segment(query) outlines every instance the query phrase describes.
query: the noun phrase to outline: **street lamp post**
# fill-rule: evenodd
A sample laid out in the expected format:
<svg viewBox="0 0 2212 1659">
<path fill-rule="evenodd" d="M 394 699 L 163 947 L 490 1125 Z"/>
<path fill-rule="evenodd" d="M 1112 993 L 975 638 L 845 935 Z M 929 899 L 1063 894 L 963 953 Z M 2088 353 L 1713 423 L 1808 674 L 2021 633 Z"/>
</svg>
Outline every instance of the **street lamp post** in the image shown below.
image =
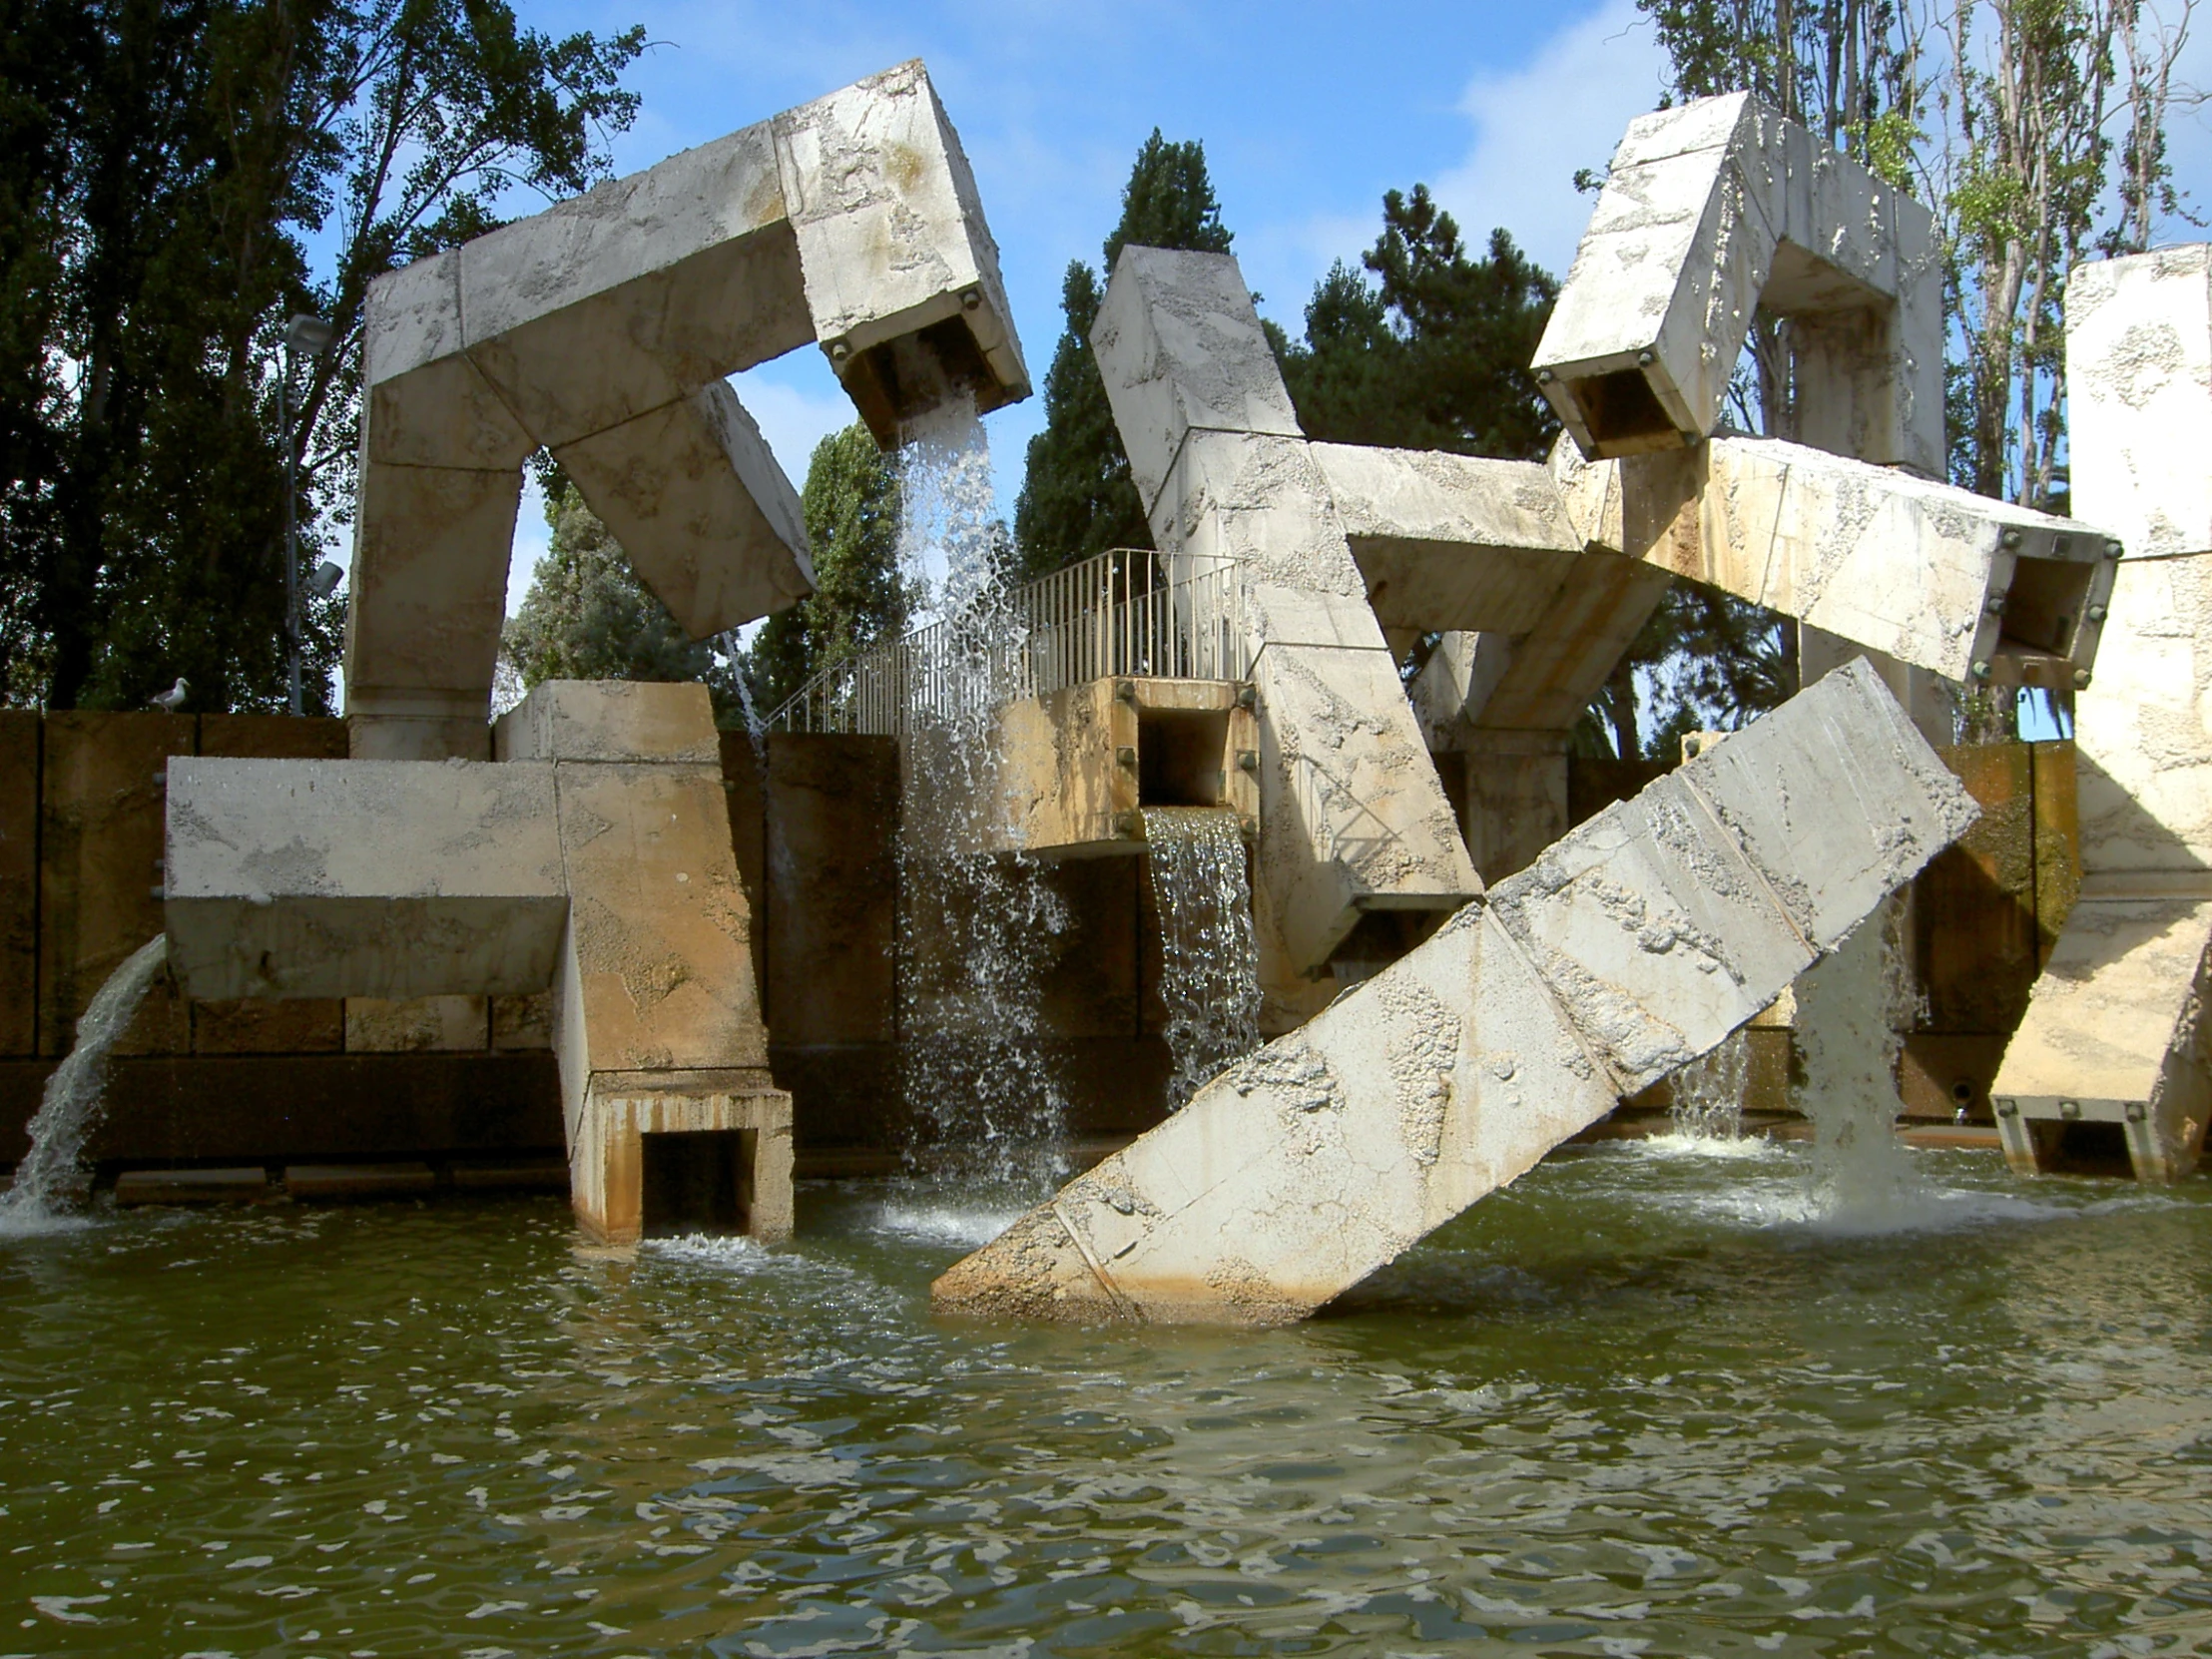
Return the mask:
<svg viewBox="0 0 2212 1659">
<path fill-rule="evenodd" d="M 283 331 L 283 359 L 279 382 L 279 409 L 284 468 L 285 631 L 288 675 L 288 710 L 295 717 L 303 713 L 301 652 L 303 628 L 300 600 L 300 579 L 296 527 L 296 466 L 289 400 L 295 355 L 300 350 L 316 356 L 328 349 L 335 335 L 331 323 L 308 312 L 291 315 Z"/>
</svg>

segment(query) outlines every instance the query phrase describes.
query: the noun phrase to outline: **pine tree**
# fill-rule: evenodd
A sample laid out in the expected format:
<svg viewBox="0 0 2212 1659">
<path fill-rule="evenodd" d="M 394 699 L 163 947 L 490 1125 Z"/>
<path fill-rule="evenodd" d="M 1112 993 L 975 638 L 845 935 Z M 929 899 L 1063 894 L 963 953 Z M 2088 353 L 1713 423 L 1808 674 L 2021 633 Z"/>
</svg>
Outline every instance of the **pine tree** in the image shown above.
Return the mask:
<svg viewBox="0 0 2212 1659">
<path fill-rule="evenodd" d="M 1416 185 L 1409 198 L 1393 190 L 1384 197 L 1382 235 L 1362 260 L 1365 276 L 1339 263 L 1320 283 L 1306 312 L 1306 339 L 1283 352 L 1286 379 L 1308 436 L 1330 441 L 1444 450 L 1505 458 L 1540 458 L 1558 429 L 1555 416 L 1536 390 L 1528 368 L 1557 291 L 1556 281 L 1523 255 L 1503 229 L 1493 231 L 1484 258 L 1468 258 L 1452 218 L 1436 207 L 1424 186 Z"/>
<path fill-rule="evenodd" d="M 571 483 L 546 510 L 551 533 L 548 552 L 534 570 L 532 584 L 517 614 L 504 629 L 500 651 L 525 690 L 549 679 L 620 680 L 659 682 L 712 681 L 716 670 L 712 644 L 689 639 L 663 603 L 640 582 L 622 548 Z"/>
<path fill-rule="evenodd" d="M 1088 338 L 1104 293 L 1102 279 L 1088 264 L 1071 262 L 1063 285 L 1064 328 L 1044 380 L 1046 426 L 1029 444 L 1024 484 L 1017 502 L 1014 533 L 1020 573 L 1033 578 L 1115 547 L 1151 547 L 1153 543 Z M 1141 148 L 1124 192 L 1122 216 L 1102 249 L 1107 274 L 1126 245 L 1227 254 L 1233 236 L 1223 225 L 1199 141 L 1167 142 L 1157 127 Z"/>
<path fill-rule="evenodd" d="M 802 500 L 817 582 L 813 596 L 769 619 L 749 647 L 743 667 L 756 710 L 765 717 L 816 676 L 899 634 L 913 603 L 898 567 L 899 496 L 894 465 L 879 450 L 864 426 L 856 423 L 820 441 L 811 458 Z"/>
</svg>

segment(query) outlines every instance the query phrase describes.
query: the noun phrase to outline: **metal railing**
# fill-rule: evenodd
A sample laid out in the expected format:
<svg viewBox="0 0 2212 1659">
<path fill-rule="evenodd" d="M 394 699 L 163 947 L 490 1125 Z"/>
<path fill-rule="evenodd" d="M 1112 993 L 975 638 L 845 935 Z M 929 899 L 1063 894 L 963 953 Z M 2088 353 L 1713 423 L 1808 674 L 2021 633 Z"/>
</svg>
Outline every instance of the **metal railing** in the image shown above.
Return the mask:
<svg viewBox="0 0 2212 1659">
<path fill-rule="evenodd" d="M 1242 681 L 1251 670 L 1240 583 L 1229 560 L 1117 548 L 1011 591 L 992 620 L 983 624 L 939 620 L 817 676 L 767 718 L 773 731 L 903 736 L 917 719 L 956 720 L 978 713 L 983 706 L 1042 696 L 1094 680 L 1117 676 Z"/>
</svg>

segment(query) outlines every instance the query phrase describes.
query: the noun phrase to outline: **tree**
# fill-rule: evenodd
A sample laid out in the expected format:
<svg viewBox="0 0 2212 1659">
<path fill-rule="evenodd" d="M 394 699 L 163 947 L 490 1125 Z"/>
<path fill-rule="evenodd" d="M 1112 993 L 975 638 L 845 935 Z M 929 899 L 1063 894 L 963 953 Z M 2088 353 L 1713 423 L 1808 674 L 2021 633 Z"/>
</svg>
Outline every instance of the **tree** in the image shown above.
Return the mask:
<svg viewBox="0 0 2212 1659">
<path fill-rule="evenodd" d="M 1468 259 L 1452 217 L 1436 208 L 1425 186 L 1416 185 L 1409 198 L 1393 190 L 1383 198 L 1383 230 L 1361 264 L 1374 282 L 1340 263 L 1320 282 L 1306 312 L 1306 339 L 1283 349 L 1283 369 L 1302 423 L 1310 436 L 1327 441 L 1437 449 L 1504 458 L 1540 458 L 1558 429 L 1557 419 L 1535 386 L 1528 370 L 1557 291 L 1557 282 L 1523 256 L 1504 229 L 1492 231 L 1485 258 Z"/>
<path fill-rule="evenodd" d="M 551 533 L 546 557 L 539 561 L 522 605 L 503 631 L 501 654 L 525 691 L 548 679 L 619 680 L 655 682 L 715 681 L 714 645 L 690 639 L 665 606 L 637 577 L 623 549 L 570 483 L 546 509 Z"/>
<path fill-rule="evenodd" d="M 1064 277 L 1062 303 L 1066 322 L 1044 380 L 1046 426 L 1028 445 L 1024 483 L 1016 505 L 1014 534 L 1021 574 L 1035 577 L 1119 546 L 1150 548 L 1153 542 L 1088 339 L 1104 294 L 1101 278 L 1088 265 L 1072 261 Z M 1168 143 L 1157 127 L 1141 148 L 1123 194 L 1123 214 L 1103 248 L 1107 276 L 1126 245 L 1227 254 L 1233 235 L 1223 226 L 1199 141 Z"/>
<path fill-rule="evenodd" d="M 802 501 L 816 575 L 816 591 L 802 602 L 769 618 L 749 647 L 743 667 L 755 709 L 765 717 L 817 676 L 901 633 L 915 599 L 898 565 L 899 495 L 895 469 L 860 423 L 820 440 L 811 458 Z"/>
<path fill-rule="evenodd" d="M 301 522 L 310 561 L 344 519 L 357 436 L 359 324 L 370 277 L 495 225 L 494 205 L 515 184 L 548 198 L 581 190 L 607 171 L 604 136 L 627 125 L 636 101 L 615 80 L 643 45 L 642 31 L 556 40 L 522 28 L 500 0 L 6 0 L 0 20 L 8 76 L 0 105 L 0 691 L 53 706 L 132 706 L 182 673 L 199 708 L 279 708 L 284 695 L 283 467 L 276 396 L 277 337 L 289 312 L 314 309 L 337 325 L 339 348 L 308 365 L 296 392 Z M 309 697 L 319 707 L 342 627 L 342 605 L 312 609 L 305 635 Z M 319 280 L 308 248 L 326 251 Z"/>
</svg>

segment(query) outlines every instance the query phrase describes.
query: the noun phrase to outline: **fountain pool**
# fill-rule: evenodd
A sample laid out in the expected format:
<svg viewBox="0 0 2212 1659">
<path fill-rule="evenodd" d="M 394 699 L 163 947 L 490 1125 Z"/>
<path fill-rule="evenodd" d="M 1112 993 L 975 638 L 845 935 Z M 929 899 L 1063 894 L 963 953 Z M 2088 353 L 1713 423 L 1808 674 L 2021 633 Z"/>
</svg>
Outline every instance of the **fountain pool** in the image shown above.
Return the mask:
<svg viewBox="0 0 2212 1659">
<path fill-rule="evenodd" d="M 803 1188 L 800 1238 L 788 1247 L 676 1240 L 627 1259 L 581 1247 L 558 1200 L 113 1216 L 88 1229 L 0 1242 L 0 1652 L 282 1655 L 1334 1653 L 2173 1653 L 2212 1645 L 2211 1183 L 2137 1191 L 2053 1179 L 2023 1193 L 1991 1154 L 1923 1153 L 1933 1228 L 1841 1239 L 1807 1224 L 1810 1161 L 1797 1149 L 1711 1160 L 1614 1143 L 1563 1153 L 1444 1229 L 1330 1317 L 1282 1331 L 1018 1329 L 931 1319 L 927 1281 L 1005 1218 L 963 1211 L 947 1190 L 890 1183 Z"/>
</svg>

